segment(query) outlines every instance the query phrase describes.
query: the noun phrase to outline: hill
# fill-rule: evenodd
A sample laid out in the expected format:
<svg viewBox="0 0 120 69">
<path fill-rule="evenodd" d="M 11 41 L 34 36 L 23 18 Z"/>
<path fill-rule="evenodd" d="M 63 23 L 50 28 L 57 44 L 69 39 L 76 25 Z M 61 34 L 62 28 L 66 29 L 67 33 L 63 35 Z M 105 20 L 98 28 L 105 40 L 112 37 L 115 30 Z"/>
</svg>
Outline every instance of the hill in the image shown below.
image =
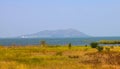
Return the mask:
<svg viewBox="0 0 120 69">
<path fill-rule="evenodd" d="M 47 30 L 41 31 L 37 33 L 26 35 L 19 36 L 22 38 L 69 38 L 82 37 L 90 37 L 87 35 L 86 34 L 74 29 L 66 29 L 64 30 Z"/>
</svg>

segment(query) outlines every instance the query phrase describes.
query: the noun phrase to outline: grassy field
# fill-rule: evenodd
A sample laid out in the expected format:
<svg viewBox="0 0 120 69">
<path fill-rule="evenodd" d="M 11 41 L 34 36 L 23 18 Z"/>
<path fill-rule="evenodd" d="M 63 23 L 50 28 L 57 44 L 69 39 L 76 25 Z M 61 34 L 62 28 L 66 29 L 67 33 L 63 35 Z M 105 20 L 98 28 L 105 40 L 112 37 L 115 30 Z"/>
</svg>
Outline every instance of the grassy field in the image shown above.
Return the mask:
<svg viewBox="0 0 120 69">
<path fill-rule="evenodd" d="M 0 46 L 0 69 L 120 69 L 120 46 L 112 46 L 114 47 L 105 46 L 103 51 L 99 52 L 98 51 L 96 48 L 92 48 L 89 46 L 73 46 L 70 48 L 67 46 L 49 46 L 45 47 L 35 46 L 10 46 L 6 47 L 4 46 Z"/>
</svg>

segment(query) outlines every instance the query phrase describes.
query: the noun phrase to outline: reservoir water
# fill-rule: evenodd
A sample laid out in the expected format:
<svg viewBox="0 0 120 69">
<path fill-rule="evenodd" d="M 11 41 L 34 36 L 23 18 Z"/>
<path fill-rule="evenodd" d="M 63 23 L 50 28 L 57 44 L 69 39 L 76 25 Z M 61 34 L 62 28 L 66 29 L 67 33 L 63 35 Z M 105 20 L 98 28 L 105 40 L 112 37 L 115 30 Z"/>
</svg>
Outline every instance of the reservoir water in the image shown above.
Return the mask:
<svg viewBox="0 0 120 69">
<path fill-rule="evenodd" d="M 120 37 L 91 37 L 87 38 L 0 38 L 0 45 L 8 46 L 13 44 L 20 45 L 35 45 L 40 44 L 41 39 L 42 40 L 45 40 L 47 44 L 56 45 L 64 45 L 70 43 L 72 43 L 72 45 L 87 45 L 91 43 L 92 42 L 93 42 L 101 40 L 120 40 Z"/>
</svg>

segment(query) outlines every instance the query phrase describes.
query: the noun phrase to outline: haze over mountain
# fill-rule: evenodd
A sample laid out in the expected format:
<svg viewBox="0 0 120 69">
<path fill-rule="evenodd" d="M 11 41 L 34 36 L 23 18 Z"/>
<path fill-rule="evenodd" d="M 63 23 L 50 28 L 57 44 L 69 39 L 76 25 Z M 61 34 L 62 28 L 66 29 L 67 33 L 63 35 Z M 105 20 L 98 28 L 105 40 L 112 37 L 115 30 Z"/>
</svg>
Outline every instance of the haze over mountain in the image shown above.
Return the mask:
<svg viewBox="0 0 120 69">
<path fill-rule="evenodd" d="M 81 37 L 90 37 L 88 35 L 77 30 L 73 29 L 67 29 L 63 30 L 48 30 L 40 31 L 40 32 L 27 35 L 23 35 L 19 37 L 21 38 L 68 38 Z"/>
</svg>

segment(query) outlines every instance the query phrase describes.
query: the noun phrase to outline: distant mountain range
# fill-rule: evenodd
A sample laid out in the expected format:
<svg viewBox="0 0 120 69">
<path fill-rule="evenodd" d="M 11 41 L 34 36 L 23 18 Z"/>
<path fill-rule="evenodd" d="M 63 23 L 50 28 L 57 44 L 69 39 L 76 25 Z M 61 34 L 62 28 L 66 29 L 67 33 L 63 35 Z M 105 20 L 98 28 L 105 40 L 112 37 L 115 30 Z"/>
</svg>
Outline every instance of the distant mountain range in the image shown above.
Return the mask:
<svg viewBox="0 0 120 69">
<path fill-rule="evenodd" d="M 73 38 L 78 37 L 76 38 L 81 37 L 90 37 L 90 36 L 83 33 L 77 30 L 73 29 L 66 29 L 64 30 L 48 30 L 40 31 L 40 32 L 27 35 L 23 35 L 19 37 L 22 38 Z"/>
</svg>

